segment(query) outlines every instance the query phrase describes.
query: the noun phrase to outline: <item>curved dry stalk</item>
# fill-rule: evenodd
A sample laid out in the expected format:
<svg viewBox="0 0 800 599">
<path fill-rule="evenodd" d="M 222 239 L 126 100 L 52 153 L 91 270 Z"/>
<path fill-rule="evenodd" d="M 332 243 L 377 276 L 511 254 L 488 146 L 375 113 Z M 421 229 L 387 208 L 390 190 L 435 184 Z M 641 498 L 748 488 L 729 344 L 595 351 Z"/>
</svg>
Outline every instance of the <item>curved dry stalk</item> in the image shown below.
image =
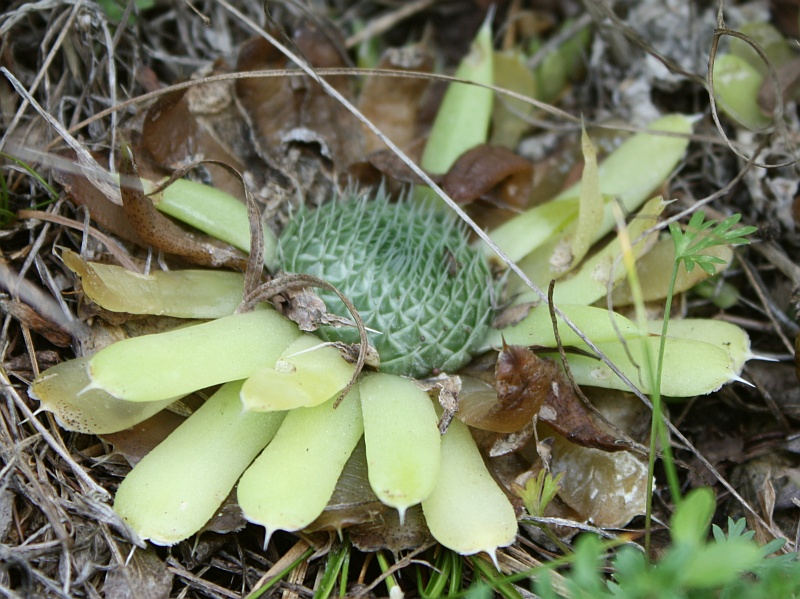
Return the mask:
<svg viewBox="0 0 800 599">
<path fill-rule="evenodd" d="M 258 287 L 246 294 L 236 313 L 248 312 L 253 309 L 257 304 L 271 299 L 282 292 L 291 289 L 301 289 L 307 287 L 317 287 L 333 292 L 339 297 L 353 317 L 359 333 L 359 350 L 355 369 L 348 384 L 341 390 L 334 404 L 335 409 L 353 387 L 362 371 L 365 364 L 369 345 L 366 328 L 356 308 L 349 299 L 334 286 L 320 278 L 305 274 L 284 274 Z"/>
</svg>

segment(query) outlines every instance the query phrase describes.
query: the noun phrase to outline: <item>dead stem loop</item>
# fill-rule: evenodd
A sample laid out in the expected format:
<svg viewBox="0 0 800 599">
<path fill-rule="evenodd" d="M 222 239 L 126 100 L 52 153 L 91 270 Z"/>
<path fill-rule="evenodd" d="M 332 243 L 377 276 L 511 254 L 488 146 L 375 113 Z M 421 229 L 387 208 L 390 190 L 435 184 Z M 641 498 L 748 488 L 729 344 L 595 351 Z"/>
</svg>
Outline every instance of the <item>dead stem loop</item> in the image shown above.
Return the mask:
<svg viewBox="0 0 800 599">
<path fill-rule="evenodd" d="M 325 280 L 306 274 L 289 274 L 281 275 L 257 287 L 246 294 L 236 311 L 237 314 L 252 311 L 258 303 L 269 301 L 278 294 L 291 289 L 300 289 L 310 287 L 320 288 L 334 293 L 339 297 L 353 317 L 359 333 L 359 350 L 355 370 L 348 383 L 340 392 L 334 404 L 335 409 L 352 388 L 364 367 L 368 346 L 367 330 L 356 308 L 351 301 L 334 286 Z"/>
</svg>

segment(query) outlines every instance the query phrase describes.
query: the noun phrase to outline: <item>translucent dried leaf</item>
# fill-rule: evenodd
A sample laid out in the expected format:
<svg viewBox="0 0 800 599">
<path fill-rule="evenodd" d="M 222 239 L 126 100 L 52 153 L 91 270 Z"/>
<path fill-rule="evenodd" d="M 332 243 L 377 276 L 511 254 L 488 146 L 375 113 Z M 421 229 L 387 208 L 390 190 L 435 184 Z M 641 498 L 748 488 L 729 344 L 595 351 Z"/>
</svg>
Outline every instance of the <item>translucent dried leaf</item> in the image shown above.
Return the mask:
<svg viewBox="0 0 800 599">
<path fill-rule="evenodd" d="M 421 507 L 417 505 L 410 508 L 406 511 L 403 523 L 400 523 L 398 512 L 394 510 L 388 510 L 381 518 L 354 526 L 348 530 L 348 534 L 354 546 L 362 551 L 372 552 L 384 549 L 388 550 L 395 554 L 405 550 L 416 549 L 432 541 Z"/>
<path fill-rule="evenodd" d="M 464 377 L 459 395 L 459 410 L 457 417 L 471 426 L 480 429 L 503 433 L 512 433 L 525 427 L 539 410 L 549 391 L 550 382 L 556 371 L 553 361 L 539 359 L 531 350 L 521 346 L 505 346 L 498 357 L 495 373 L 496 379 L 495 388 L 471 377 Z"/>
<path fill-rule="evenodd" d="M 138 549 L 131 554 L 129 559 L 123 564 L 112 569 L 107 573 L 102 589 L 103 596 L 121 599 L 134 599 L 144 597 L 151 599 L 167 599 L 171 593 L 173 574 L 167 568 L 166 564 L 157 556 L 155 550 L 151 549 Z"/>
<path fill-rule="evenodd" d="M 624 526 L 635 517 L 644 513 L 647 487 L 647 463 L 643 458 L 628 451 L 610 453 L 596 449 L 579 447 L 557 435 L 554 440 L 551 466 L 554 474 L 564 472 L 559 497 L 585 519 L 603 528 L 615 528 Z"/>
<path fill-rule="evenodd" d="M 89 386 L 88 365 L 90 357 L 84 357 L 62 363 L 47 370 L 34 380 L 30 389 L 30 395 L 41 402 L 41 409 L 52 412 L 61 426 L 67 430 L 91 434 L 110 433 L 126 429 L 143 421 L 160 411 L 177 398 L 173 398 L 151 403 L 135 403 L 118 399 L 99 389 L 84 390 Z"/>
<path fill-rule="evenodd" d="M 242 300 L 244 281 L 243 274 L 217 270 L 189 270 L 159 271 L 146 275 L 132 272 L 118 266 L 87 262 L 74 252 L 64 249 L 62 255 L 63 262 L 80 277 L 83 290 L 88 297 L 106 310 L 136 314 L 160 315 L 187 318 L 208 319 L 231 315 Z"/>
</svg>

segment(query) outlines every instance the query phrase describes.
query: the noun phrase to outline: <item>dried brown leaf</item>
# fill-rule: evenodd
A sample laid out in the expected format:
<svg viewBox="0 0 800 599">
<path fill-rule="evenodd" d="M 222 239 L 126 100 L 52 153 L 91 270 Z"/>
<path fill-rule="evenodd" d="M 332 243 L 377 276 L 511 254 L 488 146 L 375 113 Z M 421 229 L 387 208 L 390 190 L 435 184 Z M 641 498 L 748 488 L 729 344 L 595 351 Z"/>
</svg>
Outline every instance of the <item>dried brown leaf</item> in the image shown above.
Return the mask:
<svg viewBox="0 0 800 599">
<path fill-rule="evenodd" d="M 233 82 L 216 82 L 176 91 L 159 98 L 148 110 L 142 126 L 142 145 L 161 166 L 170 169 L 176 169 L 202 160 L 215 160 L 228 164 L 240 172 L 245 172 L 242 156 L 248 156 L 246 123 L 234 103 Z M 212 164 L 202 166 L 210 175 L 213 186 L 244 200 L 240 180 L 227 170 Z"/>
<path fill-rule="evenodd" d="M 259 154 L 272 166 L 279 168 L 284 164 L 289 145 L 295 143 L 318 145 L 321 155 L 332 161 L 337 171 L 344 172 L 347 166 L 363 157 L 363 147 L 359 127 L 354 118 L 340 103 L 326 93 L 319 84 L 305 76 L 301 77 L 240 79 L 236 84 L 236 91 L 239 103 L 251 124 L 254 138 Z M 292 41 L 313 67 L 321 68 L 346 66 L 340 40 L 310 24 L 306 24 L 297 29 Z M 286 58 L 266 40 L 255 38 L 242 45 L 237 64 L 237 71 L 248 71 L 287 68 Z M 352 98 L 350 78 L 342 76 L 331 76 L 326 79 L 338 92 L 348 99 Z"/>
<path fill-rule="evenodd" d="M 777 67 L 776 70 L 781 97 L 784 104 L 796 98 L 800 90 L 800 58 L 797 58 Z M 759 107 L 764 114 L 769 115 L 773 114 L 777 105 L 777 92 L 770 77 L 766 77 L 759 91 L 757 100 Z"/>
<path fill-rule="evenodd" d="M 595 416 L 574 391 L 570 382 L 557 367 L 550 383 L 550 389 L 545 402 L 539 412 L 539 419 L 547 423 L 557 432 L 572 443 L 585 447 L 600 449 L 607 451 L 619 451 L 625 448 L 616 437 L 608 433 L 606 427 L 598 423 Z"/>
<path fill-rule="evenodd" d="M 390 509 L 379 501 L 369 483 L 367 469 L 366 450 L 363 438 L 357 446 L 346 463 L 342 473 L 339 478 L 331 498 L 323 512 L 306 530 L 311 531 L 334 530 L 340 533 L 345 528 L 379 519 Z"/>
<path fill-rule="evenodd" d="M 94 185 L 84 176 L 80 174 L 54 170 L 53 175 L 56 181 L 75 204 L 86 208 L 89 212 L 93 221 L 111 233 L 122 239 L 143 246 L 147 245 L 131 226 L 121 205 L 117 203 Z"/>
<path fill-rule="evenodd" d="M 120 171 L 123 178 L 130 182 L 120 188 L 124 211 L 130 224 L 145 244 L 167 253 L 176 255 L 196 264 L 215 267 L 224 266 L 242 270 L 246 268 L 247 258 L 242 252 L 209 236 L 198 233 L 189 232 L 158 211 L 153 204 L 152 200 L 145 195 L 129 150 L 124 150 Z"/>
<path fill-rule="evenodd" d="M 104 440 L 112 445 L 117 453 L 123 456 L 134 467 L 138 462 L 171 434 L 186 418 L 169 411 L 164 410 L 135 426 L 116 433 L 101 435 Z"/>
<path fill-rule="evenodd" d="M 531 189 L 534 164 L 504 147 L 483 144 L 470 149 L 459 157 L 444 177 L 442 184 L 445 192 L 455 201 L 462 204 L 466 204 L 482 198 L 502 207 L 519 209 L 527 205 Z"/>
<path fill-rule="evenodd" d="M 420 505 L 415 505 L 406 510 L 403 524 L 400 523 L 398 512 L 393 509 L 386 509 L 378 519 L 351 527 L 348 532 L 353 545 L 361 551 L 370 552 L 386 549 L 396 554 L 405 550 L 415 549 L 432 542 L 432 538 L 425 522 L 424 516 Z"/>
<path fill-rule="evenodd" d="M 158 557 L 152 548 L 145 550 L 136 548 L 127 563 L 113 569 L 107 574 L 103 590 L 104 596 L 119 599 L 139 599 L 145 597 L 152 599 L 166 599 L 170 596 L 173 575 L 168 570 L 165 563 Z"/>
<path fill-rule="evenodd" d="M 19 301 L 5 297 L 0 299 L 0 312 L 6 313 L 14 318 L 24 327 L 29 329 L 34 332 L 39 334 L 58 347 L 69 347 L 72 341 L 72 335 L 58 326 L 58 325 L 44 318 L 40 315 L 31 307 Z"/>
<path fill-rule="evenodd" d="M 556 368 L 552 361 L 540 358 L 527 348 L 520 346 L 505 346 L 498 357 L 495 369 L 495 383 L 494 387 L 475 379 L 464 377 L 459 398 L 459 419 L 475 428 L 502 433 L 512 433 L 520 430 L 530 423 L 545 400 L 548 392 L 550 381 Z"/>
<path fill-rule="evenodd" d="M 407 149 L 416 138 L 417 116 L 420 98 L 428 84 L 427 80 L 421 78 L 383 77 L 377 76 L 366 79 L 359 98 L 358 109 L 393 142 L 402 149 Z M 433 65 L 432 58 L 423 43 L 401 48 L 391 48 L 385 51 L 375 68 L 401 71 L 431 72 Z M 365 138 L 365 153 L 386 149 L 385 145 L 381 140 L 362 125 Z"/>
</svg>

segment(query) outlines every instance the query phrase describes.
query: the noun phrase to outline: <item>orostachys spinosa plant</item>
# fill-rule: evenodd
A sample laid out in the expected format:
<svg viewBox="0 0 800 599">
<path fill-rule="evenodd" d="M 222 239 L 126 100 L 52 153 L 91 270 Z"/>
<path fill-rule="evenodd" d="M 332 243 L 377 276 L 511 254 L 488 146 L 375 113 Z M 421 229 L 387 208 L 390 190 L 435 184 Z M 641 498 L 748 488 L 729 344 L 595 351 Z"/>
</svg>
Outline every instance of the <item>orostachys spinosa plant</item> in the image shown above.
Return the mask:
<svg viewBox="0 0 800 599">
<path fill-rule="evenodd" d="M 323 512 L 342 470 L 362 435 L 365 441 L 370 487 L 381 502 L 399 510 L 401 523 L 408 508 L 421 503 L 428 527 L 437 541 L 465 555 L 511 544 L 517 531 L 514 509 L 489 473 L 466 426 L 455 420 L 441 436 L 434 401 L 410 378 L 454 372 L 466 364 L 483 343 L 490 322 L 495 288 L 484 254 L 470 247 L 464 227 L 446 215 L 434 213 L 406 198 L 393 203 L 380 191 L 373 195 L 350 191 L 316 209 L 300 208 L 281 234 L 276 258 L 282 272 L 311 275 L 330 285 L 353 304 L 348 308 L 338 295 L 324 289 L 319 293 L 337 325 L 320 326 L 317 337 L 300 331 L 297 325 L 263 302 L 252 311 L 230 315 L 230 301 L 218 319 L 164 333 L 126 339 L 85 358 L 61 365 L 45 373 L 33 386 L 33 391 L 73 429 L 102 432 L 124 428 L 148 416 L 174 399 L 209 386 L 225 383 L 210 399 L 132 470 L 118 490 L 114 508 L 138 535 L 159 544 L 172 544 L 195 533 L 209 520 L 238 481 L 237 500 L 248 520 L 263 525 L 268 531 L 305 529 Z M 380 365 L 362 373 L 345 398 L 338 397 L 354 375 L 354 368 L 330 342 L 359 344 L 359 331 L 346 323 L 354 306 L 379 357 Z M 86 294 L 103 303 L 91 286 L 99 271 L 70 253 L 64 261 L 81 274 Z M 77 407 L 53 391 L 69 387 L 98 408 Z M 188 299 L 192 292 L 185 281 L 178 294 Z M 185 307 L 161 312 L 191 315 Z M 96 422 L 115 421 L 97 428 Z"/>
<path fill-rule="evenodd" d="M 577 385 L 628 390 L 621 373 L 644 393 L 653 393 L 653 378 L 642 373 L 647 354 L 664 358 L 659 392 L 670 397 L 695 397 L 739 379 L 744 362 L 752 357 L 747 335 L 738 326 L 717 320 L 671 320 L 664 336 L 662 320 L 636 323 L 613 311 L 589 306 L 615 286 L 615 301 L 625 302 L 624 277 L 610 269 L 623 250 L 616 238 L 574 264 L 571 273 L 554 273 L 550 267 L 552 250 L 583 237 L 584 251 L 611 231 L 614 219 L 580 219 L 586 197 L 579 185 L 492 230 L 492 239 L 542 285 L 557 277 L 554 302 L 617 369 L 597 359 L 587 341 L 559 319 L 557 341 L 547 305 L 537 306 L 519 280 L 509 280 L 504 300 L 531 311 L 500 330 L 489 327 L 494 297 L 502 291 L 490 275 L 488 246 L 472 248 L 460 223 L 408 199 L 392 202 L 380 191 L 368 194 L 348 191 L 317 208 L 300 208 L 279 237 L 267 243 L 266 263 L 275 267 L 273 280 L 245 294 L 245 275 L 221 270 L 178 270 L 140 274 L 115 266 L 87 262 L 68 250 L 62 250 L 63 263 L 80 277 L 84 295 L 109 311 L 191 318 L 190 326 L 122 340 L 99 351 L 52 367 L 33 382 L 32 393 L 68 430 L 101 434 L 131 428 L 187 394 L 222 385 L 209 399 L 135 466 L 119 487 L 113 507 L 139 537 L 161 544 L 173 544 L 203 529 L 232 491 L 246 519 L 272 532 L 313 529 L 334 493 L 340 475 L 363 437 L 370 493 L 401 516 L 419 503 L 433 538 L 458 553 L 493 552 L 515 540 L 517 526 L 513 506 L 488 471 L 467 425 L 468 386 L 479 404 L 491 410 L 501 402 L 494 386 L 462 376 L 458 413 L 444 433 L 430 380 L 421 385 L 419 377 L 455 373 L 478 353 L 505 346 L 572 346 L 583 351 L 566 356 Z M 606 170 L 593 200 L 604 213 L 611 213 L 604 197 L 621 197 L 634 216 L 627 233 L 634 239 L 654 226 L 666 203 L 650 195 L 685 152 L 685 140 L 642 133 L 632 137 L 605 160 Z M 229 195 L 180 179 L 156 194 L 159 211 L 176 204 L 203 214 L 190 222 L 244 250 L 250 246 L 246 210 Z M 617 490 L 626 507 L 605 524 L 619 527 L 643 511 L 646 466 L 639 461 L 634 485 Z M 581 514 L 597 502 L 568 495 L 566 483 L 585 488 L 578 468 L 566 475 L 559 496 Z M 507 421 L 485 428 L 496 433 L 512 433 L 531 424 L 542 398 L 511 427 Z M 649 272 L 664 272 L 664 251 L 633 250 Z M 690 121 L 679 115 L 661 118 L 653 127 L 690 131 Z M 732 249 L 723 243 L 708 270 L 718 273 L 732 261 Z M 658 168 L 631 169 L 644 150 L 659 157 Z M 646 284 L 653 301 L 667 296 L 657 280 Z M 362 372 L 353 363 L 352 354 L 376 356 Z M 278 291 L 289 301 L 282 314 L 268 300 Z M 438 382 L 450 392 L 459 392 L 455 378 Z M 666 293 L 683 291 L 697 280 L 686 277 L 680 287 Z M 672 241 L 650 234 L 655 246 Z M 303 280 L 316 295 L 297 289 Z M 548 422 L 559 416 L 550 405 Z"/>
</svg>

